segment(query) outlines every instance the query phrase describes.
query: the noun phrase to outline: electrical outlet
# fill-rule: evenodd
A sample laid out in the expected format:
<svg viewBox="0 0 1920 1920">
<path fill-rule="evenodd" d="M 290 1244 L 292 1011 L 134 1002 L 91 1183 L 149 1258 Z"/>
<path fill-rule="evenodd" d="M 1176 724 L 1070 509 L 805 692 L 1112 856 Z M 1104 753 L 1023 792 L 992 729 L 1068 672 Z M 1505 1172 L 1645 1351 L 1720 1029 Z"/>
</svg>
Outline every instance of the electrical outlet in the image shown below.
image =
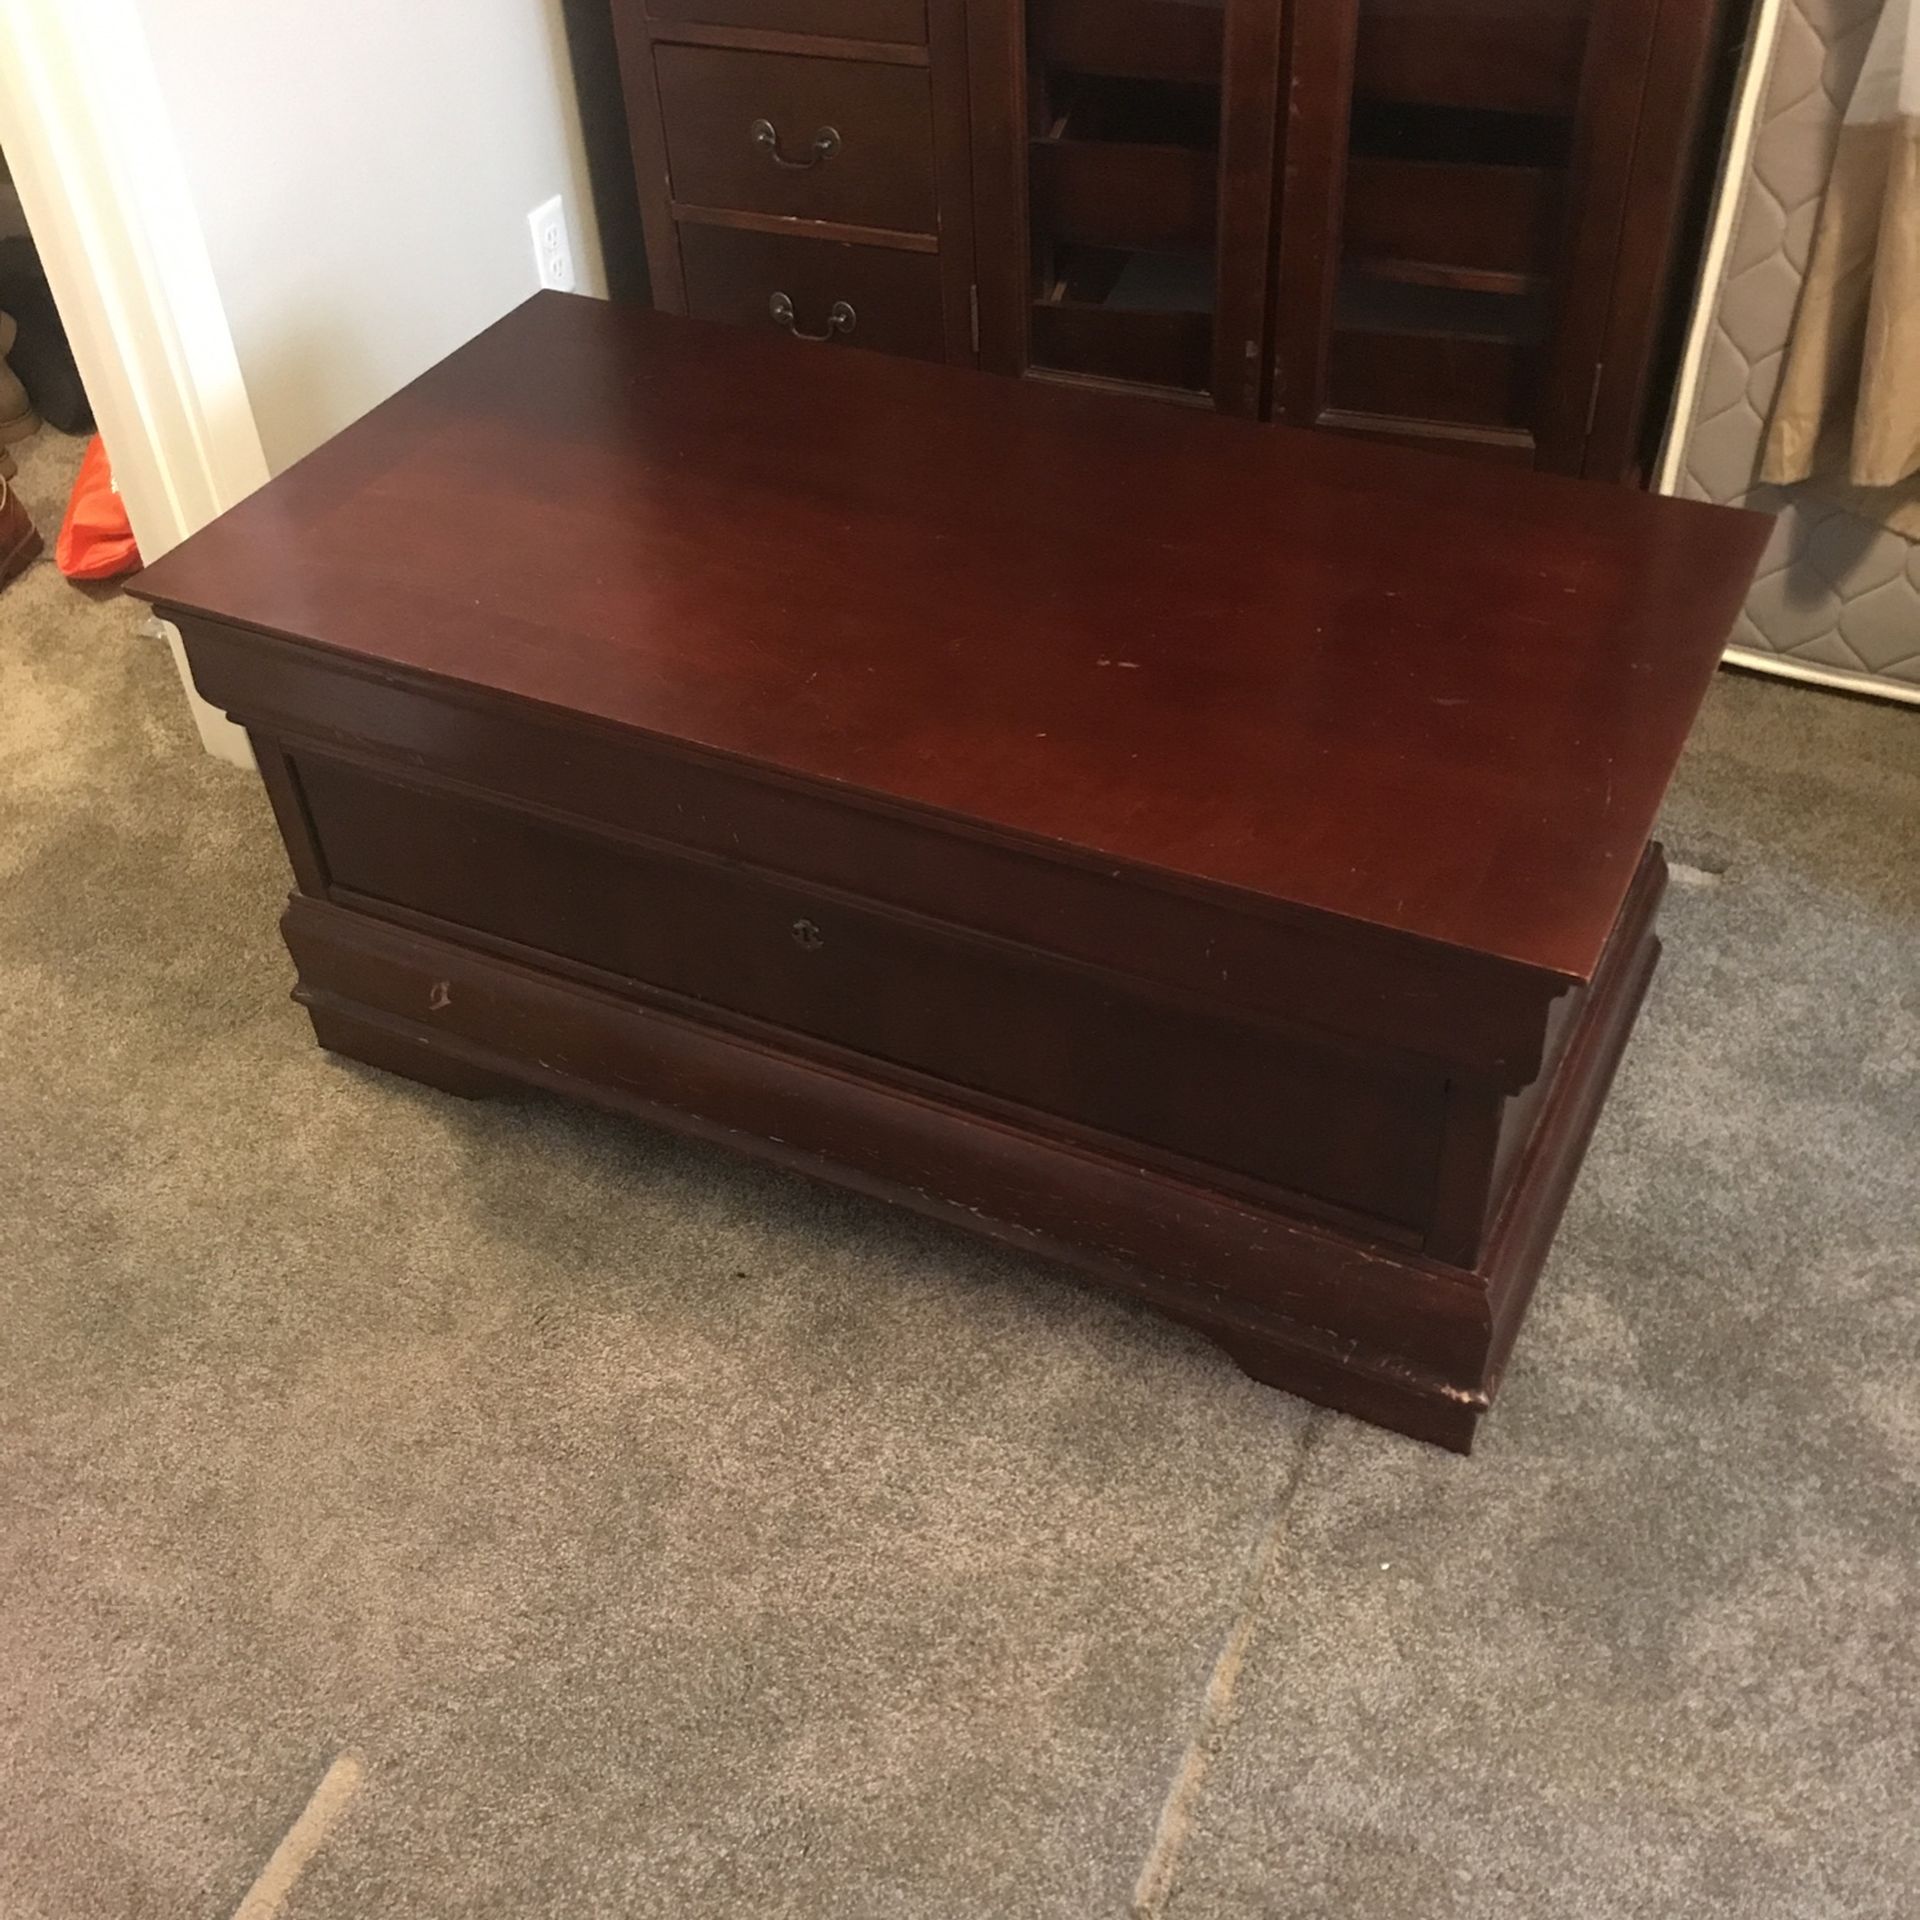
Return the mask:
<svg viewBox="0 0 1920 1920">
<path fill-rule="evenodd" d="M 542 287 L 566 291 L 574 290 L 576 283 L 564 199 L 557 195 L 528 214 L 539 281 Z"/>
</svg>

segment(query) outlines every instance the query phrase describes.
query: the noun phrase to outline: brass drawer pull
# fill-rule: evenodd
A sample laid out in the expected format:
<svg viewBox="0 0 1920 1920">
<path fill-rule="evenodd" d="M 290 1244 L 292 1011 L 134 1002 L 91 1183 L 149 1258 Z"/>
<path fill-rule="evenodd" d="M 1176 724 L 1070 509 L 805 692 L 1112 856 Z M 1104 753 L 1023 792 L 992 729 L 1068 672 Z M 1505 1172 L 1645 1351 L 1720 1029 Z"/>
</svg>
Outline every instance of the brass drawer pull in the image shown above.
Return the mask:
<svg viewBox="0 0 1920 1920">
<path fill-rule="evenodd" d="M 793 301 L 786 292 L 775 291 L 770 298 L 769 311 L 773 321 L 797 339 L 818 342 L 829 341 L 835 334 L 850 334 L 856 326 L 856 312 L 846 300 L 835 301 L 827 314 L 827 330 L 817 333 L 807 332 L 797 326 Z"/>
<path fill-rule="evenodd" d="M 841 138 L 836 129 L 830 126 L 820 127 L 813 135 L 809 158 L 792 160 L 781 152 L 778 132 L 769 120 L 762 118 L 752 122 L 749 131 L 751 141 L 778 167 L 790 170 L 808 170 L 831 158 L 840 148 Z"/>
</svg>

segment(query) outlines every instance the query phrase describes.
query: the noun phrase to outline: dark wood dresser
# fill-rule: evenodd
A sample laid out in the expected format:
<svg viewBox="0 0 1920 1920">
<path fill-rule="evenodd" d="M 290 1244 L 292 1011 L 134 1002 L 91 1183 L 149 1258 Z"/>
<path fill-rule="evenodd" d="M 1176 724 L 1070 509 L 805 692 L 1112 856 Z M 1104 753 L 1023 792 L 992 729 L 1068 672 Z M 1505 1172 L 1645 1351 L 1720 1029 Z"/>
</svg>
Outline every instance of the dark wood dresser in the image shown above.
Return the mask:
<svg viewBox="0 0 1920 1920">
<path fill-rule="evenodd" d="M 796 381 L 784 343 L 684 319 L 544 294 L 143 574 L 134 588 L 180 624 L 200 691 L 249 728 L 298 883 L 283 925 L 323 1045 L 465 1094 L 519 1081 L 603 1102 L 1053 1256 L 1203 1328 L 1260 1378 L 1462 1450 L 1490 1400 L 1656 955 L 1654 815 L 1767 531 L 1743 513 L 848 351 Z"/>
<path fill-rule="evenodd" d="M 664 309 L 787 334 L 817 350 L 850 344 L 1602 478 L 1636 478 L 1664 414 L 1676 300 L 1684 298 L 1737 23 L 1729 0 L 611 0 L 653 296 Z"/>
</svg>

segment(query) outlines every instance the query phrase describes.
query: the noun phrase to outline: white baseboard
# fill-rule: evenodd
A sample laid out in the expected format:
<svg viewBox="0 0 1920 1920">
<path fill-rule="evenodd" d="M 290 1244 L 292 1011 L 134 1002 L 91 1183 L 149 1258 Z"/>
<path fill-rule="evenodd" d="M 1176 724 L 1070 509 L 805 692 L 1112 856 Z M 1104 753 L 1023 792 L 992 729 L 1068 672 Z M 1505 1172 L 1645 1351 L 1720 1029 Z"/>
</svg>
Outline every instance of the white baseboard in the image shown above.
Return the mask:
<svg viewBox="0 0 1920 1920">
<path fill-rule="evenodd" d="M 1774 677 L 1870 697 L 1899 704 L 1920 705 L 1920 686 L 1910 686 L 1879 677 L 1800 661 L 1758 649 L 1731 646 L 1724 650 L 1723 659 L 1725 665 Z"/>
</svg>

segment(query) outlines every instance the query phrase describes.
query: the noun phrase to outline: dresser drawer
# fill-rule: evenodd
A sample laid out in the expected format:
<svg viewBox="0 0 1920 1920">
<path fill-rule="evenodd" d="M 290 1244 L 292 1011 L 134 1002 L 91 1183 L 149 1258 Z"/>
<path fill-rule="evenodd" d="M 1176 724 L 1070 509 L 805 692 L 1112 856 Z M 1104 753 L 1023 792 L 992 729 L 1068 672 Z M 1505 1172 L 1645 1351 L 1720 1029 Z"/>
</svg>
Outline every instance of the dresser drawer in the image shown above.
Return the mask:
<svg viewBox="0 0 1920 1920">
<path fill-rule="evenodd" d="M 927 39 L 926 0 L 649 0 L 645 10 L 655 23 L 683 23 L 800 33 L 809 35 L 900 44 L 924 44 Z"/>
<path fill-rule="evenodd" d="M 673 197 L 681 203 L 928 234 L 936 230 L 929 81 L 925 69 L 867 62 L 661 44 L 654 51 Z"/>
<path fill-rule="evenodd" d="M 335 898 L 391 905 L 833 1046 L 972 1092 L 1246 1180 L 1308 1195 L 1406 1230 L 1418 1226 L 1432 1196 L 1441 1114 L 1441 1076 L 1398 1072 L 1191 998 L 1173 999 L 1048 954 L 755 870 L 629 842 L 300 750 L 293 766 Z"/>
<path fill-rule="evenodd" d="M 768 329 L 935 361 L 946 357 L 938 254 L 751 232 L 682 221 L 678 231 L 688 311 L 692 316 Z"/>
</svg>

